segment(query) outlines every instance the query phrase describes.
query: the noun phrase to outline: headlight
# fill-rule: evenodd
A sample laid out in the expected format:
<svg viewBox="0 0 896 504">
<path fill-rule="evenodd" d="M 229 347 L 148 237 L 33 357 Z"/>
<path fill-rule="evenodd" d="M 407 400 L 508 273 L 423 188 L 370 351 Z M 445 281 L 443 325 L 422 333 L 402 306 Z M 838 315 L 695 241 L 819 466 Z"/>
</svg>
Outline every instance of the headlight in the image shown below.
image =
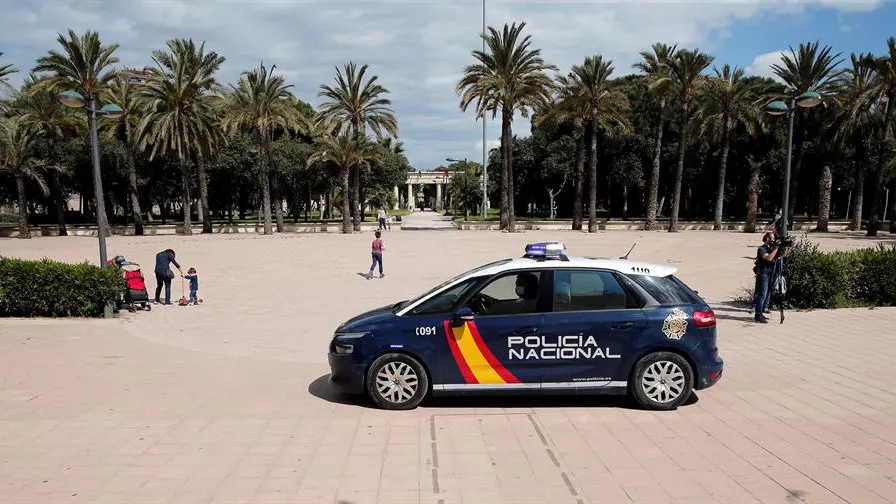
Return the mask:
<svg viewBox="0 0 896 504">
<path fill-rule="evenodd" d="M 351 354 L 354 348 L 354 344 L 348 343 L 368 335 L 368 333 L 364 332 L 355 332 L 353 333 L 336 333 L 333 342 L 333 347 L 336 354 Z"/>
<path fill-rule="evenodd" d="M 348 340 L 357 339 L 365 336 L 369 333 L 365 332 L 351 332 L 349 333 L 336 333 L 334 337 L 337 340 Z"/>
<path fill-rule="evenodd" d="M 353 351 L 353 345 L 349 344 L 342 343 L 336 342 L 334 345 L 334 350 L 336 354 L 351 354 Z"/>
</svg>

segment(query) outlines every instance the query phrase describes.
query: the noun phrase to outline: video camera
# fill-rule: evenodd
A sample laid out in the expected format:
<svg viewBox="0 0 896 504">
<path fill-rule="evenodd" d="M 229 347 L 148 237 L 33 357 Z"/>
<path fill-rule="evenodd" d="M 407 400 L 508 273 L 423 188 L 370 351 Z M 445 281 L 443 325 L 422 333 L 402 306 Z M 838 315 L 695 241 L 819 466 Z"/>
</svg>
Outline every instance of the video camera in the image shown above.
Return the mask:
<svg viewBox="0 0 896 504">
<path fill-rule="evenodd" d="M 787 235 L 788 236 L 777 236 L 774 242 L 774 246 L 778 248 L 788 248 L 794 246 L 794 241 L 791 236 Z"/>
</svg>

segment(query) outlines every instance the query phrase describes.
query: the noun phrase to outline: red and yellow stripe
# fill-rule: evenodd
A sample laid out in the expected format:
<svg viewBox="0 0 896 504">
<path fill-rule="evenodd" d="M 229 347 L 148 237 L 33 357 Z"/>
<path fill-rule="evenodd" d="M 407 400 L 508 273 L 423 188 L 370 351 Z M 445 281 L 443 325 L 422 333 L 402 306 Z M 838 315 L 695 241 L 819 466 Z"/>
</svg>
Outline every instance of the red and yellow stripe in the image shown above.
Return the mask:
<svg viewBox="0 0 896 504">
<path fill-rule="evenodd" d="M 470 321 L 459 327 L 452 327 L 449 321 L 445 321 L 444 325 L 448 342 L 455 360 L 463 377 L 468 384 L 490 384 L 521 383 L 518 379 L 503 366 L 485 344 L 474 322 Z"/>
</svg>

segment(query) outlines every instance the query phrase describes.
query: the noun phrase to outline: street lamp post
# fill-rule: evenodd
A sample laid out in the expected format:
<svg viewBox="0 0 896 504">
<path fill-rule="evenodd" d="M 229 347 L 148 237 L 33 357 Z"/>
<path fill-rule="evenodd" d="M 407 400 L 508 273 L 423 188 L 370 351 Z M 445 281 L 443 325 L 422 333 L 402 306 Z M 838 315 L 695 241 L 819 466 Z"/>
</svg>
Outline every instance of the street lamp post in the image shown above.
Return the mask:
<svg viewBox="0 0 896 504">
<path fill-rule="evenodd" d="M 781 218 L 778 224 L 778 235 L 784 237 L 788 236 L 789 202 L 789 191 L 791 172 L 792 144 L 793 139 L 794 119 L 796 107 L 809 108 L 814 107 L 823 102 L 821 95 L 815 92 L 808 91 L 794 98 L 791 98 L 789 105 L 783 101 L 777 100 L 770 102 L 766 107 L 766 113 L 773 116 L 788 115 L 789 121 L 788 131 L 787 150 L 783 187 L 782 210 Z"/>
<path fill-rule="evenodd" d="M 464 165 L 464 192 L 463 197 L 464 213 L 465 221 L 469 219 L 468 207 L 466 199 L 468 189 L 467 185 L 468 181 L 468 161 L 465 157 L 462 161 L 455 159 L 451 158 L 447 158 L 446 161 L 454 163 L 458 163 L 462 162 Z M 455 170 L 455 174 L 457 174 L 457 170 Z M 455 208 L 456 211 L 456 205 Z"/>
<path fill-rule="evenodd" d="M 89 122 L 93 176 L 97 214 L 97 218 L 100 264 L 101 269 L 107 267 L 106 232 L 108 225 L 105 210 L 104 194 L 103 192 L 99 159 L 99 145 L 96 120 L 98 116 L 116 118 L 122 116 L 122 110 L 120 106 L 113 104 L 107 104 L 96 110 L 97 100 L 95 96 L 85 97 L 74 91 L 61 92 L 58 98 L 61 103 L 70 108 L 84 108 L 87 113 Z M 108 303 L 104 308 L 104 317 L 109 318 L 113 313 L 113 307 Z"/>
<path fill-rule="evenodd" d="M 483 223 L 486 219 L 487 213 L 487 176 L 488 178 L 487 165 L 486 126 L 487 122 L 484 113 L 481 121 L 483 121 L 482 142 L 482 195 L 481 210 Z M 482 0 L 482 34 L 485 35 L 486 29 L 486 0 Z M 485 40 L 483 37 L 482 44 L 482 52 L 485 53 Z"/>
</svg>

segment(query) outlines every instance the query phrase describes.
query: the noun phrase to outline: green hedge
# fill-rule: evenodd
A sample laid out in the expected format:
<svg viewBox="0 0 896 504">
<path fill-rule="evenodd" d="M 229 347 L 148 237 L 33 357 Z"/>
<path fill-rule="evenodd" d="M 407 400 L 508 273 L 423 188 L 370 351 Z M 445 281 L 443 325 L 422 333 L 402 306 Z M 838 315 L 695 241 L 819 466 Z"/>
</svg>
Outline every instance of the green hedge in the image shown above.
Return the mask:
<svg viewBox="0 0 896 504">
<path fill-rule="evenodd" d="M 818 245 L 802 238 L 791 249 L 784 261 L 784 271 L 788 289 L 786 297 L 787 304 L 794 308 L 833 308 L 863 306 L 896 306 L 896 245 L 886 246 L 880 243 L 877 247 L 847 251 L 824 252 L 819 250 Z"/>
<path fill-rule="evenodd" d="M 119 267 L 103 269 L 86 263 L 80 264 L 68 264 L 46 259 L 34 261 L 0 257 L 0 316 L 94 317 L 102 315 L 104 306 L 119 299 L 124 287 L 124 281 Z"/>
</svg>

